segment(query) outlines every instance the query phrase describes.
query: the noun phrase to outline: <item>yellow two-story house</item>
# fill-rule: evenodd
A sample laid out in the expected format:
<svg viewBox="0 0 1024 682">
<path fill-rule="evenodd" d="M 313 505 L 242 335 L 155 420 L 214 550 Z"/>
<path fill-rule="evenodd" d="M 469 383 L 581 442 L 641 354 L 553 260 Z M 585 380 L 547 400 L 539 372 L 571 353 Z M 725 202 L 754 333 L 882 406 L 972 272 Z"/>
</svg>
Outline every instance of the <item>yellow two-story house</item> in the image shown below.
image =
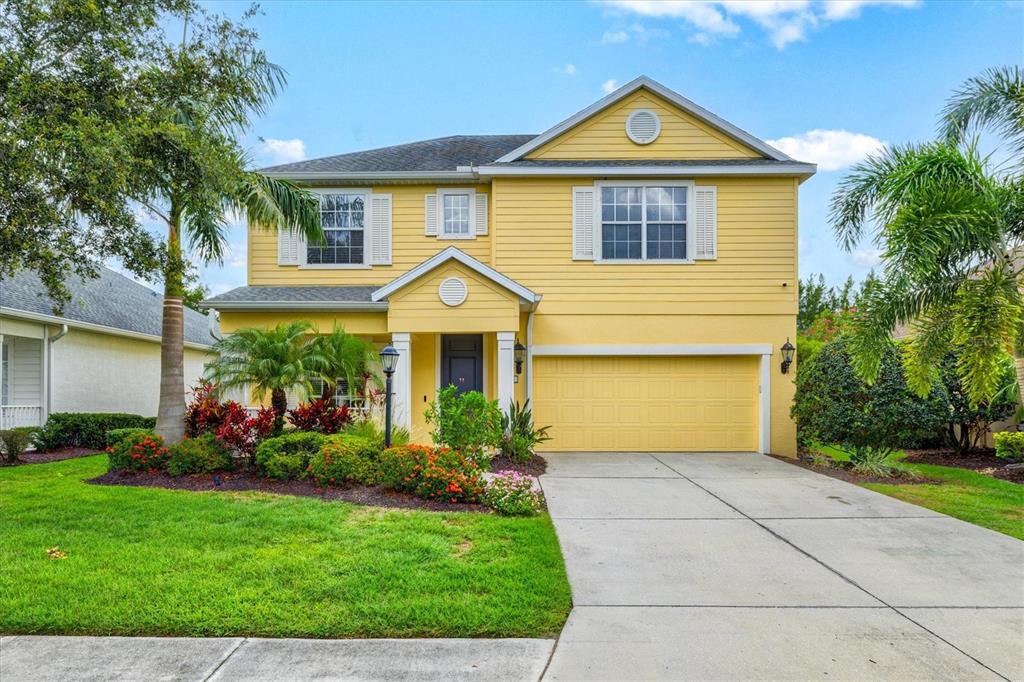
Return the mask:
<svg viewBox="0 0 1024 682">
<path fill-rule="evenodd" d="M 393 382 L 396 420 L 422 442 L 428 437 L 423 413 L 441 385 L 480 390 L 503 406 L 530 400 L 537 425 L 551 425 L 548 451 L 755 451 L 795 455 L 795 427 L 789 415 L 794 374 L 782 372 L 782 345 L 796 335 L 798 190 L 816 167 L 795 160 L 658 83 L 642 76 L 539 135 L 455 136 L 274 166 L 263 172 L 308 186 L 319 193 L 326 244 L 306 243 L 293 233 L 249 229 L 248 284 L 205 302 L 220 313 L 223 331 L 307 318 L 325 332 L 338 325 L 381 346 L 391 344 L 401 353 Z"/>
</svg>

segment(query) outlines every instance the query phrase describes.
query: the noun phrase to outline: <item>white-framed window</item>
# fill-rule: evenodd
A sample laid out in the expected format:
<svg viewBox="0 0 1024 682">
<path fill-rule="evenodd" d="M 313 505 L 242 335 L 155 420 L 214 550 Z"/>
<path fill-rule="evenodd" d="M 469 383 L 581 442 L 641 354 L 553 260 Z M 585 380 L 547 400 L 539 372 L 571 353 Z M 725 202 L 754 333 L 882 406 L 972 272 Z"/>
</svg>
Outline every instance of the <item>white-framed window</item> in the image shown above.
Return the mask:
<svg viewBox="0 0 1024 682">
<path fill-rule="evenodd" d="M 637 261 L 685 262 L 693 259 L 692 212 L 693 182 L 677 182 L 653 181 L 649 182 L 609 181 L 597 184 L 595 193 L 596 213 L 599 218 L 596 239 L 598 260 L 612 262 Z"/>
<path fill-rule="evenodd" d="M 445 239 L 472 239 L 476 236 L 475 211 L 476 192 L 472 189 L 453 188 L 438 190 L 438 237 Z"/>
<path fill-rule="evenodd" d="M 309 265 L 363 265 L 366 261 L 366 245 L 365 232 L 368 192 L 345 191 L 337 192 L 320 192 L 320 214 L 325 237 L 325 244 L 307 244 L 305 263 Z"/>
<path fill-rule="evenodd" d="M 347 380 L 343 378 L 338 378 L 335 383 L 335 390 L 333 396 L 334 405 L 339 407 L 344 406 L 361 409 L 365 404 L 365 397 L 357 394 L 351 391 Z M 325 389 L 325 382 L 321 379 L 315 378 L 311 380 L 313 391 L 310 396 L 310 400 L 316 399 L 322 397 Z"/>
</svg>

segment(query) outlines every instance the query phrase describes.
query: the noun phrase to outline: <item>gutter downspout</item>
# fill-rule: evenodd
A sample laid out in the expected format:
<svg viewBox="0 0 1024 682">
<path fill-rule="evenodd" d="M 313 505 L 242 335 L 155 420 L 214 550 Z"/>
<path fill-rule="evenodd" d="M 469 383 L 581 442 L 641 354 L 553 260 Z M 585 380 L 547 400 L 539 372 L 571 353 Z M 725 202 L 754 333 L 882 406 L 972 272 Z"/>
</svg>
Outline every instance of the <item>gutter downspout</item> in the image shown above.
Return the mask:
<svg viewBox="0 0 1024 682">
<path fill-rule="evenodd" d="M 44 424 L 50 414 L 52 407 L 52 380 L 53 376 L 52 365 L 52 348 L 54 343 L 68 334 L 69 329 L 67 324 L 62 324 L 60 332 L 55 335 L 48 338 L 47 340 L 45 364 L 46 362 L 46 396 L 45 405 Z"/>
<path fill-rule="evenodd" d="M 527 328 L 527 334 L 526 375 L 526 381 L 525 392 L 527 403 L 532 403 L 533 373 L 533 334 L 534 316 L 536 308 L 536 303 L 528 313 Z"/>
</svg>

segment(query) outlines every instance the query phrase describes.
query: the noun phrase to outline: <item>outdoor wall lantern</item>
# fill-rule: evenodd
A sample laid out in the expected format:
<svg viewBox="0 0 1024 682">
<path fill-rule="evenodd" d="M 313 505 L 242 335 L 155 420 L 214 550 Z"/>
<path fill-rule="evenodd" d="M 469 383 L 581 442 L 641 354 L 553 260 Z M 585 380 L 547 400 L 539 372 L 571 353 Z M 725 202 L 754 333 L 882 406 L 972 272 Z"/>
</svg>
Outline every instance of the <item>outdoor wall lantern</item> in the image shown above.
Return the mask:
<svg viewBox="0 0 1024 682">
<path fill-rule="evenodd" d="M 394 347 L 389 345 L 380 352 L 381 365 L 386 377 L 385 412 L 385 447 L 391 447 L 392 401 L 392 378 L 398 362 L 399 356 L 398 352 Z"/>
<path fill-rule="evenodd" d="M 515 371 L 517 375 L 521 374 L 526 354 L 526 347 L 517 339 L 514 345 L 514 351 Z"/>
<path fill-rule="evenodd" d="M 781 348 L 783 359 L 781 365 L 781 371 L 784 375 L 788 372 L 793 360 L 794 353 L 796 349 L 788 337 L 787 340 Z"/>
</svg>

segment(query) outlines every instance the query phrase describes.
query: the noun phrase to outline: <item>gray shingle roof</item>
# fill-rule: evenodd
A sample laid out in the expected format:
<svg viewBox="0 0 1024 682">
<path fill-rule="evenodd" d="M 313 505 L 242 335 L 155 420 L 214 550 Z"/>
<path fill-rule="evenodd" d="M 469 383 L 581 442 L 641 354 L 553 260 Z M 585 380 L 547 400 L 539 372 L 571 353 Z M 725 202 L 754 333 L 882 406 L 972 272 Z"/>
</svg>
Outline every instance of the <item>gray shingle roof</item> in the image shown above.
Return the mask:
<svg viewBox="0 0 1024 682">
<path fill-rule="evenodd" d="M 379 287 L 371 286 L 242 286 L 204 301 L 204 306 L 218 308 L 224 304 L 239 303 L 294 302 L 317 303 L 371 303 L 371 294 Z"/>
<path fill-rule="evenodd" d="M 457 167 L 490 163 L 532 139 L 536 135 L 458 135 L 308 160 L 262 168 L 262 172 L 277 173 L 342 172 L 405 172 L 456 171 Z"/>
<path fill-rule="evenodd" d="M 0 306 L 38 314 L 59 316 L 68 320 L 105 326 L 132 332 L 161 336 L 163 301 L 162 295 L 110 269 L 101 268 L 98 278 L 84 280 L 76 276 L 70 276 L 66 282 L 72 294 L 72 300 L 65 305 L 62 313 L 57 313 L 39 277 L 35 272 L 22 270 L 8 278 L 0 279 Z M 186 307 L 184 313 L 184 338 L 186 342 L 210 346 L 214 341 L 210 336 L 207 316 Z"/>
</svg>

